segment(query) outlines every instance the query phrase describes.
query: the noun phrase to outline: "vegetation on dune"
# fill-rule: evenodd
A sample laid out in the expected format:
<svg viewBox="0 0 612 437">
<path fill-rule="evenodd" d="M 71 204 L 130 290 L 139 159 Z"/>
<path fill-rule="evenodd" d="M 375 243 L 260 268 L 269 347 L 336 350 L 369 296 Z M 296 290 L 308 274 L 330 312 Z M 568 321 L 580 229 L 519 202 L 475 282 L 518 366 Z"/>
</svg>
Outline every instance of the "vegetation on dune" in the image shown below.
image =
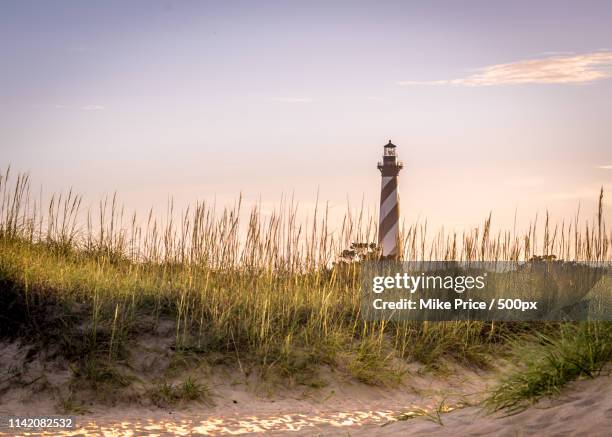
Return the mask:
<svg viewBox="0 0 612 437">
<path fill-rule="evenodd" d="M 154 403 L 161 407 L 175 405 L 182 401 L 200 401 L 210 405 L 213 404 L 212 397 L 208 388 L 200 383 L 189 377 L 180 384 L 174 385 L 164 382 L 154 386 L 151 390 L 151 397 Z"/>
<path fill-rule="evenodd" d="M 485 401 L 485 405 L 493 411 L 502 410 L 510 414 L 518 413 L 534 402 L 545 396 L 557 394 L 564 385 L 580 376 L 595 377 L 600 373 L 606 364 L 612 360 L 612 324 L 608 322 L 561 323 L 559 332 L 547 334 L 534 332 L 515 340 L 513 355 L 519 366 L 503 379 L 500 384 Z"/>
<path fill-rule="evenodd" d="M 158 335 L 164 322 L 172 322 L 171 351 L 210 358 L 211 362 L 230 363 L 246 373 L 256 369 L 264 375 L 280 375 L 304 384 L 319 385 L 315 370 L 325 364 L 370 384 L 393 384 L 402 372 L 397 362 L 418 361 L 434 368 L 449 359 L 470 365 L 486 366 L 491 352 L 498 350 L 511 334 L 533 330 L 536 325 L 480 322 L 364 322 L 360 316 L 360 264 L 354 261 L 354 252 L 343 250 L 356 241 L 372 241 L 375 234 L 375 221 L 348 213 L 339 232 L 329 231 L 327 213 L 316 212 L 309 226 L 298 224 L 295 204 L 286 204 L 266 219 L 257 207 L 251 211 L 247 224 L 240 223 L 240 201 L 234 208 L 220 211 L 201 203 L 176 219 L 171 207 L 163 226 L 150 214 L 142 227 L 134 214 L 127 220 L 115 197 L 101 202 L 97 211 L 81 211 L 81 199 L 73 194 L 53 197 L 44 209 L 31 198 L 28 177 L 19 175 L 14 184 L 9 184 L 8 172 L 0 177 L 0 338 L 18 338 L 76 362 L 75 377 L 116 382 L 121 386 L 130 384 L 130 379 L 107 368 L 114 363 L 130 361 L 130 348 L 144 335 Z M 600 208 L 599 222 L 582 226 L 578 221 L 552 228 L 546 216 L 540 242 L 536 223 L 522 236 L 509 231 L 492 234 L 490 217 L 483 226 L 460 235 L 440 233 L 429 239 L 426 225 L 414 225 L 404 230 L 404 259 L 479 260 L 506 260 L 529 259 L 538 252 L 566 259 L 610 261 L 610 236 L 606 231 Z M 196 396 L 202 386 L 192 380 L 188 389 L 161 381 L 150 393 L 162 404 Z"/>
</svg>

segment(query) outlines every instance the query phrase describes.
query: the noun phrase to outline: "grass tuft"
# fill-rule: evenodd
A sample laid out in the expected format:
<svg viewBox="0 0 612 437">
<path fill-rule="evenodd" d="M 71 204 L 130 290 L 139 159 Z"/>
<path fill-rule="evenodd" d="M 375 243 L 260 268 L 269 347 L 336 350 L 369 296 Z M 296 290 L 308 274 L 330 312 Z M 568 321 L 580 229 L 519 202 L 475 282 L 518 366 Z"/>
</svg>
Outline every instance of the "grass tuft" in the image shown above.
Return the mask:
<svg viewBox="0 0 612 437">
<path fill-rule="evenodd" d="M 582 322 L 575 324 L 561 324 L 558 334 L 533 333 L 516 345 L 514 361 L 520 363 L 517 369 L 507 376 L 485 401 L 485 406 L 492 411 L 502 410 L 509 414 L 518 413 L 531 404 L 544 397 L 556 394 L 569 382 L 583 376 L 592 378 L 598 375 L 606 364 L 612 359 L 612 322 Z"/>
<path fill-rule="evenodd" d="M 150 397 L 153 403 L 160 407 L 164 407 L 173 406 L 182 402 L 191 402 L 195 401 L 210 405 L 214 405 L 210 389 L 205 385 L 196 381 L 191 376 L 180 383 L 173 385 L 165 381 L 155 386 L 150 392 Z"/>
</svg>

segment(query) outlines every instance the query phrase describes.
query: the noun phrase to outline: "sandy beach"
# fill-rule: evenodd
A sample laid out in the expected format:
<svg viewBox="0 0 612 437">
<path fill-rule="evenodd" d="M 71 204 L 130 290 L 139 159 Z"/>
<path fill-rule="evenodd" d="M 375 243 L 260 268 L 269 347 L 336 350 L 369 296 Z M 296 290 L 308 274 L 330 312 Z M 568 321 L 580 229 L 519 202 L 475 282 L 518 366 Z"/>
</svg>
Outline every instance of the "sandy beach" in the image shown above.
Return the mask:
<svg viewBox="0 0 612 437">
<path fill-rule="evenodd" d="M 608 375 L 573 382 L 554 399 L 545 399 L 518 414 L 506 417 L 498 413 L 487 416 L 476 404 L 489 379 L 484 375 L 466 374 L 459 379 L 433 380 L 429 378 L 415 378 L 415 384 L 402 390 L 377 388 L 351 383 L 336 384 L 317 391 L 288 392 L 283 396 L 264 398 L 249 391 L 227 385 L 218 387 L 216 406 L 210 407 L 197 405 L 182 409 L 170 410 L 126 405 L 107 408 L 95 407 L 92 412 L 76 416 L 77 428 L 60 432 L 21 431 L 1 430 L 0 435 L 124 436 L 155 435 L 285 435 L 305 436 L 316 435 L 360 436 L 373 435 L 389 436 L 398 435 L 496 435 L 505 436 L 528 435 L 577 435 L 604 436 L 612 426 L 612 378 Z M 42 401 L 33 400 L 29 405 L 21 403 L 23 393 L 3 397 L 0 414 L 4 416 L 14 414 L 48 414 L 52 406 Z M 413 418 L 397 420 L 402 416 Z"/>
</svg>

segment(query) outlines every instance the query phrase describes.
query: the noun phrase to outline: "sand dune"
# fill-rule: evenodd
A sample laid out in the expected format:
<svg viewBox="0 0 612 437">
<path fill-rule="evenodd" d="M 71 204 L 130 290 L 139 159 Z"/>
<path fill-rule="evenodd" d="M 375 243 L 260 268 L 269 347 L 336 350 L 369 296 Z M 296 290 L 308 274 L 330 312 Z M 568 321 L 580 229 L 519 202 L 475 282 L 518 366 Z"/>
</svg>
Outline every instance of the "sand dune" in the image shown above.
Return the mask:
<svg viewBox="0 0 612 437">
<path fill-rule="evenodd" d="M 550 436 L 608 436 L 612 427 L 612 378 L 607 376 L 594 379 L 574 382 L 556 399 L 542 401 L 523 412 L 509 417 L 502 417 L 498 415 L 485 416 L 476 408 L 468 408 L 448 413 L 442 416 L 443 427 L 430 421 L 416 420 L 395 423 L 382 427 L 365 426 L 350 435 L 418 435 L 441 436 L 457 435 L 462 436 L 520 436 L 527 435 Z"/>
<path fill-rule="evenodd" d="M 612 377 L 602 376 L 593 380 L 583 380 L 572 383 L 554 400 L 545 400 L 514 416 L 486 415 L 476 406 L 462 407 L 461 396 L 451 396 L 446 404 L 451 411 L 440 414 L 442 425 L 423 416 L 403 421 L 396 420 L 399 413 L 420 410 L 433 411 L 436 404 L 436 387 L 431 387 L 432 391 L 413 392 L 398 396 L 396 391 L 353 386 L 340 391 L 333 401 L 316 403 L 312 399 L 250 402 L 242 397 L 237 404 L 230 400 L 212 409 L 192 409 L 180 412 L 145 409 L 117 409 L 78 417 L 79 428 L 61 433 L 51 432 L 42 435 L 103 435 L 118 436 L 152 435 L 285 435 L 302 436 L 319 435 L 358 436 L 429 435 L 434 436 L 463 435 L 478 436 L 493 435 L 506 436 L 529 435 L 577 435 L 600 436 L 608 435 L 612 425 Z M 34 431 L 18 433 L 20 435 L 41 435 Z M 0 435 L 15 435 L 3 430 Z M 7 405 L 0 408 L 5 415 Z"/>
</svg>

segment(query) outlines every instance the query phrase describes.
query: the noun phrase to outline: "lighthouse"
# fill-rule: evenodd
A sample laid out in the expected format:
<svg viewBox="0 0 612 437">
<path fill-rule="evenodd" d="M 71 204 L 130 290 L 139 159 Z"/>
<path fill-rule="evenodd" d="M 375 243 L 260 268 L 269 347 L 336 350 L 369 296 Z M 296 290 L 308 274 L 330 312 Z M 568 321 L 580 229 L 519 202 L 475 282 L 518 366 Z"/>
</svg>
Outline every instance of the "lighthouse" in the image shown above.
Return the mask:
<svg viewBox="0 0 612 437">
<path fill-rule="evenodd" d="M 378 240 L 378 244 L 381 249 L 381 254 L 384 259 L 400 259 L 401 255 L 401 247 L 399 235 L 399 218 L 400 214 L 399 209 L 398 174 L 403 167 L 403 163 L 397 160 L 396 147 L 390 140 L 384 147 L 383 159 L 377 166 L 382 175 Z"/>
</svg>

